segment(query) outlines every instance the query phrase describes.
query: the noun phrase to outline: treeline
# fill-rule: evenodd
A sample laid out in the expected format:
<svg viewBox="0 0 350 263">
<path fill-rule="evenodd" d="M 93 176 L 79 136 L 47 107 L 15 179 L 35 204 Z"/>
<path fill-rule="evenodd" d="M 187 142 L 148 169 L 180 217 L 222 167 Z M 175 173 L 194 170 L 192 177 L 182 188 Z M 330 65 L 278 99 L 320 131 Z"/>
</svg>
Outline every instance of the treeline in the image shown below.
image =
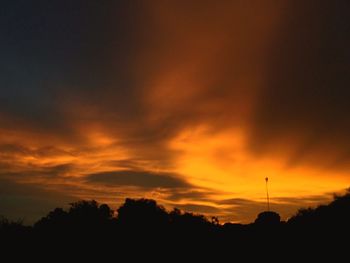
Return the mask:
<svg viewBox="0 0 350 263">
<path fill-rule="evenodd" d="M 18 248 L 24 249 L 32 253 L 39 252 L 43 249 L 61 255 L 67 253 L 81 254 L 87 256 L 86 252 L 93 253 L 101 253 L 105 251 L 114 251 L 132 257 L 144 255 L 155 256 L 160 253 L 175 254 L 172 256 L 190 255 L 200 257 L 206 257 L 216 255 L 216 257 L 229 256 L 231 252 L 238 256 L 243 256 L 247 259 L 256 255 L 255 253 L 266 253 L 273 250 L 275 255 L 286 253 L 291 257 L 306 253 L 316 258 L 324 253 L 332 251 L 334 257 L 348 251 L 342 248 L 346 243 L 340 240 L 347 240 L 350 233 L 350 191 L 342 196 L 336 196 L 330 204 L 300 210 L 286 222 L 281 222 L 278 214 L 270 211 L 260 213 L 254 223 L 245 225 L 239 224 L 220 224 L 216 217 L 208 218 L 202 215 L 185 212 L 175 209 L 168 211 L 153 200 L 145 199 L 126 199 L 124 204 L 114 211 L 106 204 L 100 204 L 95 201 L 79 201 L 71 204 L 68 210 L 57 208 L 51 211 L 32 226 L 25 226 L 20 222 L 15 222 L 2 218 L 0 224 L 1 247 Z"/>
</svg>

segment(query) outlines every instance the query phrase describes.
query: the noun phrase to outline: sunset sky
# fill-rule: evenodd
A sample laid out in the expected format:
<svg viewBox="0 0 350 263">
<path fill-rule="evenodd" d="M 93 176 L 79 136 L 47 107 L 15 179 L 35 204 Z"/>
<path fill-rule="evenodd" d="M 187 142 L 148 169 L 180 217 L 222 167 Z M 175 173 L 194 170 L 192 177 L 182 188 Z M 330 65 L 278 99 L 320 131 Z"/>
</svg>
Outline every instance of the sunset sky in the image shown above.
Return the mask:
<svg viewBox="0 0 350 263">
<path fill-rule="evenodd" d="M 284 0 L 221 1 L 149 0 L 137 1 L 5 0 L 0 4 L 0 213 L 12 219 L 23 218 L 25 223 L 32 223 L 57 206 L 65 207 L 72 201 L 91 199 L 107 203 L 115 210 L 126 198 L 152 198 L 169 209 L 176 207 L 186 211 L 218 216 L 221 222 L 252 222 L 258 213 L 266 209 L 265 177 L 269 178 L 271 208 L 286 219 L 300 208 L 328 202 L 334 193 L 340 193 L 350 186 L 350 1 L 306 1 Z"/>
</svg>

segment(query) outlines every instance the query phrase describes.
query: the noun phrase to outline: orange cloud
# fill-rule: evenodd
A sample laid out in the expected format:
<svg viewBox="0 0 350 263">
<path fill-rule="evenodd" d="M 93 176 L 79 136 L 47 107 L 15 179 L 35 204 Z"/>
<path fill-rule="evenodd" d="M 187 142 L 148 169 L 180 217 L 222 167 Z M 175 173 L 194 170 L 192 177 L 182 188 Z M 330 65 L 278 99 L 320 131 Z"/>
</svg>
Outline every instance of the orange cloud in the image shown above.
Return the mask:
<svg viewBox="0 0 350 263">
<path fill-rule="evenodd" d="M 3 24 L 8 26 L 10 33 L 4 41 L 4 80 L 0 83 L 4 90 L 0 98 L 0 178 L 10 184 L 18 184 L 20 189 L 35 186 L 45 191 L 51 191 L 70 198 L 93 198 L 116 205 L 125 197 L 144 197 L 155 198 L 168 207 L 176 206 L 207 214 L 216 213 L 226 221 L 252 221 L 257 212 L 265 207 L 264 177 L 270 177 L 271 205 L 286 218 L 300 206 L 312 205 L 330 198 L 329 193 L 340 191 L 348 186 L 350 179 L 347 172 L 349 166 L 348 119 L 348 51 L 349 37 L 346 33 L 346 9 L 330 4 L 314 5 L 289 1 L 221 1 L 215 4 L 211 1 L 152 1 L 152 3 L 107 3 L 82 9 L 78 6 L 49 8 L 43 3 L 43 14 L 36 14 L 37 10 L 11 12 L 21 18 L 6 16 Z M 44 16 L 48 27 L 37 29 L 38 17 Z M 31 26 L 15 26 L 22 21 Z M 57 17 L 52 10 L 65 15 Z"/>
</svg>

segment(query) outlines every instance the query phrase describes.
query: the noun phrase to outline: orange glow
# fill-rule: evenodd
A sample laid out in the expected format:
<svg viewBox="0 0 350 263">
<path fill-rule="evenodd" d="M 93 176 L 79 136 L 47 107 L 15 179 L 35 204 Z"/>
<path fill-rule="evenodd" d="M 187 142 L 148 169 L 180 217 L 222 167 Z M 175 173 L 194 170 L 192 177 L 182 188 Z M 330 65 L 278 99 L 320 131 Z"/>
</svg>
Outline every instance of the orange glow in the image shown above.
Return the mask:
<svg viewBox="0 0 350 263">
<path fill-rule="evenodd" d="M 0 179 L 31 185 L 74 198 L 95 199 L 117 206 L 127 197 L 146 197 L 155 199 L 168 208 L 176 206 L 189 207 L 195 212 L 219 216 L 222 221 L 251 222 L 265 206 L 265 177 L 269 178 L 271 205 L 285 219 L 301 207 L 316 204 L 330 199 L 332 193 L 341 191 L 350 185 L 349 169 L 348 118 L 348 94 L 337 87 L 347 87 L 344 56 L 333 42 L 324 44 L 318 41 L 327 39 L 321 33 L 337 26 L 322 27 L 326 24 L 319 16 L 329 16 L 328 12 L 311 15 L 313 8 L 286 1 L 217 1 L 168 1 L 150 1 L 139 9 L 131 4 L 121 16 L 103 18 L 92 30 L 75 28 L 58 50 L 69 49 L 68 58 L 57 58 L 58 66 L 51 61 L 59 52 L 49 52 L 42 46 L 43 58 L 14 49 L 7 53 L 23 55 L 23 61 L 15 56 L 5 63 L 16 78 L 7 80 L 2 85 L 11 87 L 0 98 Z M 42 33 L 51 38 L 43 43 L 53 43 L 53 32 Z M 96 179 L 96 175 L 111 175 L 105 181 Z M 326 57 L 320 55 L 327 46 L 331 52 Z M 340 54 L 337 66 L 333 59 L 333 53 Z M 71 50 L 67 46 L 76 39 L 78 43 Z M 21 68 L 33 64 L 33 78 L 30 70 Z M 33 39 L 28 43 L 41 44 L 41 39 Z M 323 77 L 321 72 L 327 72 L 324 83 L 320 83 Z M 68 60 L 73 65 L 60 65 Z M 31 36 L 19 34 L 18 39 Z M 335 83 L 338 78 L 345 83 Z M 22 73 L 23 83 L 18 82 Z M 63 23 L 56 22 L 53 28 Z M 314 66 L 310 61 L 318 61 Z"/>
<path fill-rule="evenodd" d="M 59 177 L 17 177 L 16 182 L 40 184 L 48 189 L 53 189 L 65 192 L 63 185 L 77 186 L 80 190 L 72 194 L 79 198 L 97 198 L 102 201 L 117 205 L 121 202 L 109 195 L 108 191 L 121 191 L 125 196 L 155 198 L 168 207 L 190 204 L 215 207 L 226 211 L 219 215 L 223 220 L 247 222 L 253 220 L 252 215 L 243 218 L 234 216 L 230 211 L 240 213 L 234 209 L 234 205 L 220 204 L 220 200 L 227 200 L 235 198 L 243 198 L 264 206 L 265 198 L 264 178 L 269 177 L 271 204 L 272 209 L 282 206 L 281 216 L 286 218 L 295 212 L 299 204 L 283 208 L 284 203 L 279 198 L 287 198 L 302 199 L 308 196 L 314 196 L 337 192 L 349 185 L 350 181 L 346 174 L 340 171 L 331 171 L 333 176 L 329 176 L 330 171 L 318 169 L 312 166 L 300 166 L 290 167 L 286 166 L 285 155 L 266 155 L 258 157 L 251 154 L 247 147 L 246 131 L 244 127 L 225 129 L 218 131 L 206 124 L 185 128 L 167 141 L 164 149 L 175 153 L 168 168 L 157 167 L 153 161 L 136 160 L 134 164 L 136 169 L 157 173 L 162 172 L 168 172 L 175 173 L 193 186 L 195 191 L 206 196 L 206 200 L 182 198 L 176 201 L 169 199 L 169 194 L 161 188 L 139 191 L 136 187 L 123 186 L 107 188 L 97 185 L 86 185 L 83 180 L 89 174 L 111 171 L 126 170 L 113 161 L 134 159 L 135 152 L 131 151 L 118 142 L 118 140 L 92 125 L 84 130 L 85 142 L 84 146 L 65 145 L 63 149 L 55 149 L 45 148 L 50 142 L 37 140 L 35 145 L 30 145 L 22 134 L 9 142 L 9 137 L 3 139 L 8 143 L 23 140 L 22 144 L 26 149 L 13 154 L 1 155 L 1 162 L 10 165 L 8 172 L 26 173 L 26 171 L 34 171 L 33 174 L 43 172 L 52 167 L 69 164 L 69 170 L 60 172 Z M 317 201 L 305 204 L 309 205 L 316 205 Z"/>
<path fill-rule="evenodd" d="M 205 188 L 214 189 L 216 194 L 211 196 L 214 200 L 245 197 L 256 202 L 265 202 L 264 178 L 269 176 L 270 180 L 271 201 L 279 203 L 278 197 L 301 198 L 312 195 L 318 195 L 321 193 L 333 193 L 337 192 L 345 186 L 350 184 L 349 178 L 342 172 L 332 172 L 332 177 L 329 176 L 330 171 L 320 171 L 311 167 L 302 167 L 286 168 L 284 158 L 279 158 L 266 156 L 260 159 L 253 156 L 247 152 L 243 130 L 230 130 L 225 132 L 217 133 L 208 131 L 205 127 L 201 126 L 200 127 L 184 131 L 170 142 L 170 147 L 181 152 L 176 161 L 177 171 L 181 174 L 186 174 L 189 181 L 195 185 Z M 287 217 L 296 211 L 290 210 L 285 212 L 282 216 Z"/>
</svg>

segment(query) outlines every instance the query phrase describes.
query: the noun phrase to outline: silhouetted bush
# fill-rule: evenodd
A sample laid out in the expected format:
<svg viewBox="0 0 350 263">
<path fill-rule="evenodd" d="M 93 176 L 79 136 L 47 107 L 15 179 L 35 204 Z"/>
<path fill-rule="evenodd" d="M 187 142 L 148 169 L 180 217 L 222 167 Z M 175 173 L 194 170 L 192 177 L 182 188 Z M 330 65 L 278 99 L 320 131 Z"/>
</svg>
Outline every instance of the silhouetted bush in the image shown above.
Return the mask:
<svg viewBox="0 0 350 263">
<path fill-rule="evenodd" d="M 30 229 L 30 227 L 26 226 L 23 225 L 23 220 L 12 221 L 3 216 L 0 216 L 0 233 L 3 234 L 15 234 L 20 233 L 24 231 L 26 231 Z"/>
</svg>

